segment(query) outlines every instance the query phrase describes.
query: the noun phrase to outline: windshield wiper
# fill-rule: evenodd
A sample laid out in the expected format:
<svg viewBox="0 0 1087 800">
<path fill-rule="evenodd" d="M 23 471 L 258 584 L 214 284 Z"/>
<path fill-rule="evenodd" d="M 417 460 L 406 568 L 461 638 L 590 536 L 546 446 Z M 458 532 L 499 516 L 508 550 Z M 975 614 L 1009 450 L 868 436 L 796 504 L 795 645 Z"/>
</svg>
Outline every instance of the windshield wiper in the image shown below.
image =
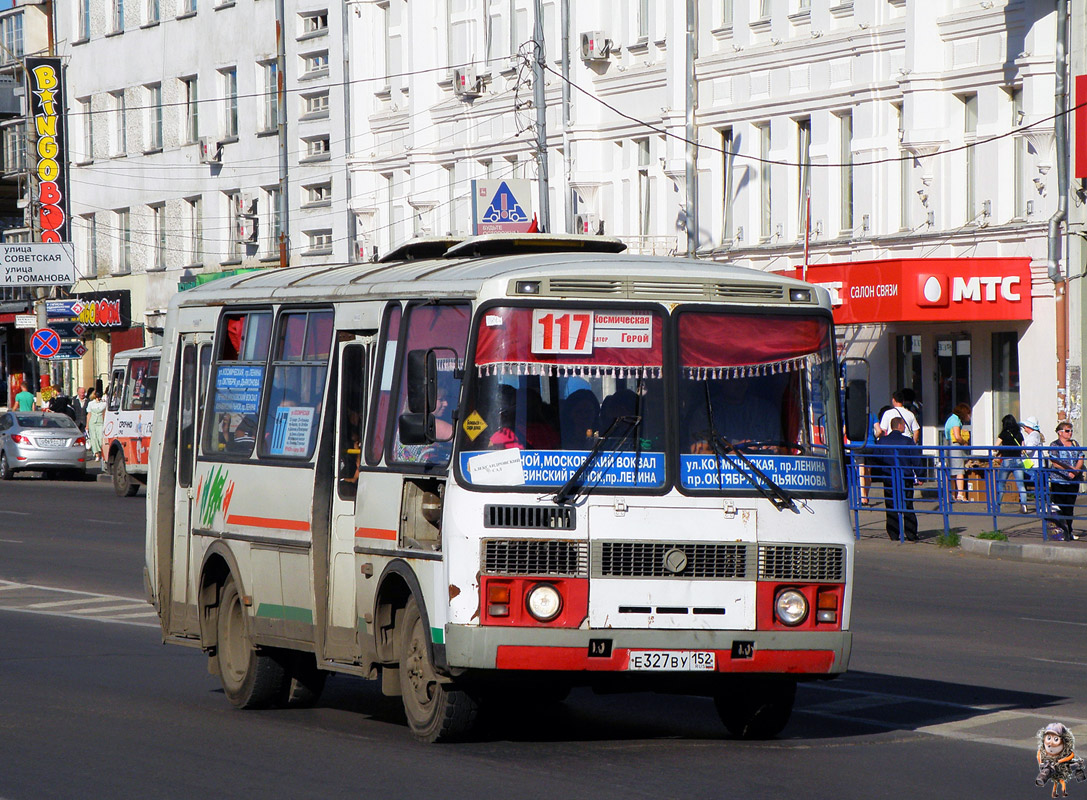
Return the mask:
<svg viewBox="0 0 1087 800">
<path fill-rule="evenodd" d="M 596 442 L 584 461 L 563 486 L 554 494 L 553 501 L 558 505 L 562 505 L 582 487 L 584 478 L 604 450 L 604 448 L 617 424 L 623 422 L 627 424 L 626 433 L 608 450 L 613 453 L 626 441 L 630 434 L 641 423 L 641 416 L 618 416 Z"/>
<path fill-rule="evenodd" d="M 787 509 L 799 514 L 799 510 L 790 494 L 762 471 L 734 444 L 716 430 L 708 381 L 705 385 L 710 438 L 710 445 L 718 459 L 718 478 L 720 489 L 724 488 L 720 473 L 720 458 L 726 458 L 735 470 L 745 477 L 763 497 L 770 501 L 779 511 Z"/>
</svg>

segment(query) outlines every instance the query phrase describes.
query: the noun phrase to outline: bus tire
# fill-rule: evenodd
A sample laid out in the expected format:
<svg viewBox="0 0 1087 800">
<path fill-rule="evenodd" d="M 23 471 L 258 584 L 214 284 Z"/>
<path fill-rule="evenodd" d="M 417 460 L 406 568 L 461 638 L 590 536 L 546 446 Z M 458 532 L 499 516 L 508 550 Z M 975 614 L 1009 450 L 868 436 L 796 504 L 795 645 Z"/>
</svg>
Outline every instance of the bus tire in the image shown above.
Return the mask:
<svg viewBox="0 0 1087 800">
<path fill-rule="evenodd" d="M 411 597 L 402 616 L 402 628 L 397 631 L 399 655 L 399 670 L 403 705 L 411 732 L 417 740 L 427 743 L 455 740 L 468 732 L 474 724 L 478 711 L 478 705 L 475 699 L 462 689 L 437 675 L 428 652 L 428 632 L 424 627 L 416 599 Z"/>
<path fill-rule="evenodd" d="M 714 701 L 717 712 L 728 730 L 733 736 L 743 739 L 770 739 L 779 734 L 789 721 L 795 699 L 796 680 L 787 678 L 753 678 L 730 682 L 715 694 Z"/>
<path fill-rule="evenodd" d="M 116 495 L 122 497 L 131 497 L 136 495 L 139 490 L 139 484 L 131 479 L 127 472 L 123 453 L 117 452 L 111 461 L 110 468 L 112 483 Z"/>
<path fill-rule="evenodd" d="M 256 650 L 247 631 L 244 606 L 234 578 L 230 574 L 222 588 L 217 615 L 217 645 L 216 650 L 220 679 L 226 696 L 234 706 L 243 709 L 266 708 L 279 705 L 285 696 L 289 680 L 280 654 L 270 650 Z"/>
<path fill-rule="evenodd" d="M 318 701 L 322 693 L 328 674 L 325 670 L 318 669 L 314 655 L 306 652 L 296 652 L 290 660 L 286 693 L 283 704 L 290 707 L 305 708 L 314 706 Z"/>
</svg>

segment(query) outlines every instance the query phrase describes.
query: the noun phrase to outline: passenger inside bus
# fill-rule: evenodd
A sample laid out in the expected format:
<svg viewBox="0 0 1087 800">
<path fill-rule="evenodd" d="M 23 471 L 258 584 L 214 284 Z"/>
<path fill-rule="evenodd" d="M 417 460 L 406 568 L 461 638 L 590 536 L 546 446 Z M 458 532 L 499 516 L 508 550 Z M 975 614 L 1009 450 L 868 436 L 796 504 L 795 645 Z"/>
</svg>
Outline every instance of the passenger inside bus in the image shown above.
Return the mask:
<svg viewBox="0 0 1087 800">
<path fill-rule="evenodd" d="M 560 419 L 560 427 L 562 447 L 569 450 L 590 450 L 595 445 L 598 428 L 597 420 L 600 409 L 600 404 L 595 395 L 589 388 L 575 390 L 563 401 Z"/>
<path fill-rule="evenodd" d="M 714 452 L 711 441 L 712 432 L 738 446 L 743 445 L 773 452 L 798 452 L 790 444 L 796 441 L 797 429 L 795 408 L 798 404 L 798 381 L 794 373 L 778 374 L 704 381 L 687 381 L 684 393 L 686 400 L 685 428 L 687 432 L 688 452 L 696 454 L 710 454 Z M 707 386 L 712 415 L 712 425 L 707 402 Z"/>
</svg>

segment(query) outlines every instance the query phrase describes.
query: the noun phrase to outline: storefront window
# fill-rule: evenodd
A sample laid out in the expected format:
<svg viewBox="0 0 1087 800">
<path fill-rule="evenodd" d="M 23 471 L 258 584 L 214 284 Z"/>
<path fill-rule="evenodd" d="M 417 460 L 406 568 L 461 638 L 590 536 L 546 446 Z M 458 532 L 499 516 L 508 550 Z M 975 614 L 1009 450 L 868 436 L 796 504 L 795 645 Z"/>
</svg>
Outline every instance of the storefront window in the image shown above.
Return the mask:
<svg viewBox="0 0 1087 800">
<path fill-rule="evenodd" d="M 943 336 L 937 338 L 937 368 L 938 422 L 940 429 L 941 444 L 945 444 L 943 437 L 942 425 L 957 404 L 962 403 L 972 406 L 971 381 L 971 340 L 964 334 Z"/>
<path fill-rule="evenodd" d="M 1018 334 L 1014 332 L 997 332 L 992 335 L 992 374 L 994 419 L 998 425 L 1005 415 L 1011 414 L 1018 420 L 1020 416 L 1018 346 Z"/>
<path fill-rule="evenodd" d="M 923 408 L 922 342 L 920 335 L 901 335 L 896 337 L 897 377 L 895 388 L 913 390 L 915 398 L 914 403 L 917 410 L 915 414 L 923 425 L 925 420 L 919 410 Z"/>
</svg>

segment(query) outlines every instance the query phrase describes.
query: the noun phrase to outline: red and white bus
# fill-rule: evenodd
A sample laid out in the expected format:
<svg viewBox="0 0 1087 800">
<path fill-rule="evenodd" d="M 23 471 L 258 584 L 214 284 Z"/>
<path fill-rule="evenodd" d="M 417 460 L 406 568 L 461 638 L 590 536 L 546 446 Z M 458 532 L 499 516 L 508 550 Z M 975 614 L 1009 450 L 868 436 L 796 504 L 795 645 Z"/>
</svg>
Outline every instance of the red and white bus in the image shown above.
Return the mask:
<svg viewBox="0 0 1087 800">
<path fill-rule="evenodd" d="M 108 402 L 103 431 L 103 449 L 106 454 L 103 470 L 109 472 L 116 493 L 121 496 L 134 496 L 146 480 L 162 347 L 152 346 L 118 353 L 114 356 L 108 394 Z"/>
</svg>

